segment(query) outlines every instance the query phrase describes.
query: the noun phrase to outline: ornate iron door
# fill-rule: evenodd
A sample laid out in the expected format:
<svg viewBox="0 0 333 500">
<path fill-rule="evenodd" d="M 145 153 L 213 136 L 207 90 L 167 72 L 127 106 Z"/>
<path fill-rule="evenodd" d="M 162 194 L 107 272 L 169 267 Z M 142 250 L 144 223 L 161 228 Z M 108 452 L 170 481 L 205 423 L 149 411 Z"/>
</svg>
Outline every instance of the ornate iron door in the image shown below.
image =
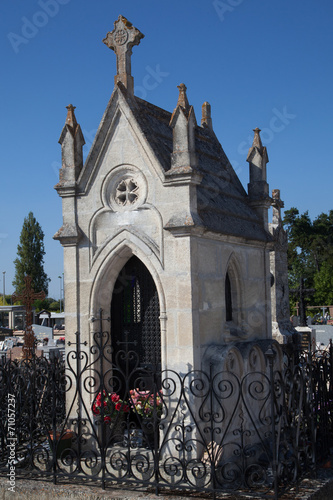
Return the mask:
<svg viewBox="0 0 333 500">
<path fill-rule="evenodd" d="M 147 268 L 138 258 L 133 256 L 125 265 L 119 275 L 114 288 L 111 305 L 111 340 L 115 360 L 119 351 L 133 351 L 139 356 L 139 366 L 149 368 L 160 369 L 161 359 L 161 341 L 159 316 L 160 312 L 157 290 L 153 279 Z"/>
</svg>

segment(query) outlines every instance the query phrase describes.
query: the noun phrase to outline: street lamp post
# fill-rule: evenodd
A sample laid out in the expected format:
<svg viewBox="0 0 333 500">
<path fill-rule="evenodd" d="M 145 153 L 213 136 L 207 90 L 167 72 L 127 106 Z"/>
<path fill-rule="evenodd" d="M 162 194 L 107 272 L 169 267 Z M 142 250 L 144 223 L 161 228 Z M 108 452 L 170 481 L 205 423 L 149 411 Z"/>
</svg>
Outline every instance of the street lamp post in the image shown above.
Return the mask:
<svg viewBox="0 0 333 500">
<path fill-rule="evenodd" d="M 60 280 L 60 301 L 59 299 L 60 305 L 60 314 L 62 311 L 62 283 L 61 279 L 62 281 L 62 276 L 59 275 L 58 277 Z"/>
<path fill-rule="evenodd" d="M 4 270 L 3 275 L 3 306 L 5 306 L 5 276 L 6 272 Z"/>
</svg>

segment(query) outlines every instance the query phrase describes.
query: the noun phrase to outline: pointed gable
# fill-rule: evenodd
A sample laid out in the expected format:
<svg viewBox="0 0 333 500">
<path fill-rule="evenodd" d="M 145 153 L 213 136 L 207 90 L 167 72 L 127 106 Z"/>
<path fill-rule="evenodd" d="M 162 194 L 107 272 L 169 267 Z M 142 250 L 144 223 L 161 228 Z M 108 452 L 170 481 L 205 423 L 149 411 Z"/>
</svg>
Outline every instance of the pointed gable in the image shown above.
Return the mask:
<svg viewBox="0 0 333 500">
<path fill-rule="evenodd" d="M 155 170 L 158 176 L 162 177 L 164 170 L 163 165 L 160 164 L 159 157 L 151 146 L 150 142 L 145 140 L 144 125 L 141 119 L 139 119 L 140 113 L 137 107 L 136 99 L 131 98 L 122 84 L 118 83 L 113 92 L 100 124 L 95 137 L 78 182 L 80 191 L 85 192 L 93 181 L 97 174 L 101 166 L 106 160 L 112 141 L 117 141 L 118 147 L 119 163 L 126 163 L 126 157 L 121 158 L 121 153 L 124 148 L 128 148 L 127 141 L 136 143 L 138 153 L 145 157 Z M 122 140 L 118 137 L 121 132 Z"/>
</svg>

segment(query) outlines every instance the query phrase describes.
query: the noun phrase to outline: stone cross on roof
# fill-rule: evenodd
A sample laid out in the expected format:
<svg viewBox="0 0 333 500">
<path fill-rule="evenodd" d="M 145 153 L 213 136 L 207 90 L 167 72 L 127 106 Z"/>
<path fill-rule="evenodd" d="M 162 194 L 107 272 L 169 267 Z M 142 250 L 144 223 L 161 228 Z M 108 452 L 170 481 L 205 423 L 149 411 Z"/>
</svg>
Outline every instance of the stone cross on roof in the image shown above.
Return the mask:
<svg viewBox="0 0 333 500">
<path fill-rule="evenodd" d="M 179 91 L 179 95 L 178 99 L 177 106 L 181 106 L 187 114 L 190 108 L 186 92 L 187 90 L 186 84 L 182 83 L 178 86 L 177 87 Z"/>
<path fill-rule="evenodd" d="M 131 75 L 131 63 L 132 47 L 139 44 L 144 35 L 137 29 L 124 17 L 120 15 L 118 19 L 114 24 L 114 30 L 107 33 L 106 38 L 102 40 L 106 45 L 116 53 L 117 59 L 117 74 L 115 77 L 115 84 L 120 81 L 133 96 L 134 92 L 134 81 Z"/>
</svg>

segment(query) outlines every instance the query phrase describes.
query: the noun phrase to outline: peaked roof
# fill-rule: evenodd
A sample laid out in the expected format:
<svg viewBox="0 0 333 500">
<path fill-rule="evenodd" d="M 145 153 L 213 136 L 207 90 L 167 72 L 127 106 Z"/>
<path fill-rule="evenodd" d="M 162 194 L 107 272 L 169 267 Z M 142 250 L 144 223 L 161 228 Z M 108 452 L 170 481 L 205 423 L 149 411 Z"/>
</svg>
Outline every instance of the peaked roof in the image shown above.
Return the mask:
<svg viewBox="0 0 333 500">
<path fill-rule="evenodd" d="M 197 221 L 204 229 L 228 235 L 262 241 L 271 241 L 272 237 L 264 228 L 254 209 L 250 206 L 248 196 L 231 165 L 223 149 L 213 131 L 205 123 L 203 126 L 195 125 L 195 144 L 198 163 L 197 169 L 202 176 L 202 181 L 197 187 L 197 210 L 201 223 Z M 162 172 L 167 173 L 171 168 L 171 155 L 173 151 L 173 133 L 170 123 L 172 113 L 128 93 L 122 83 L 118 82 L 116 86 L 106 109 L 87 159 L 81 173 L 79 183 L 83 186 L 88 180 L 96 166 L 96 162 L 101 150 L 104 146 L 120 100 L 128 116 L 134 118 L 160 165 Z"/>
<path fill-rule="evenodd" d="M 206 229 L 225 234 L 238 236 L 263 241 L 271 241 L 271 236 L 264 228 L 254 209 L 249 204 L 247 194 L 238 178 L 214 133 L 208 126 L 196 126 L 195 136 L 196 152 L 198 159 L 198 170 L 203 176 L 201 183 L 197 187 L 197 193 L 198 213 L 203 225 Z M 173 149 L 173 139 L 172 130 L 169 124 L 173 114 L 137 97 L 134 97 L 136 105 L 132 110 L 139 125 L 165 172 L 171 169 L 171 156 Z"/>
</svg>

